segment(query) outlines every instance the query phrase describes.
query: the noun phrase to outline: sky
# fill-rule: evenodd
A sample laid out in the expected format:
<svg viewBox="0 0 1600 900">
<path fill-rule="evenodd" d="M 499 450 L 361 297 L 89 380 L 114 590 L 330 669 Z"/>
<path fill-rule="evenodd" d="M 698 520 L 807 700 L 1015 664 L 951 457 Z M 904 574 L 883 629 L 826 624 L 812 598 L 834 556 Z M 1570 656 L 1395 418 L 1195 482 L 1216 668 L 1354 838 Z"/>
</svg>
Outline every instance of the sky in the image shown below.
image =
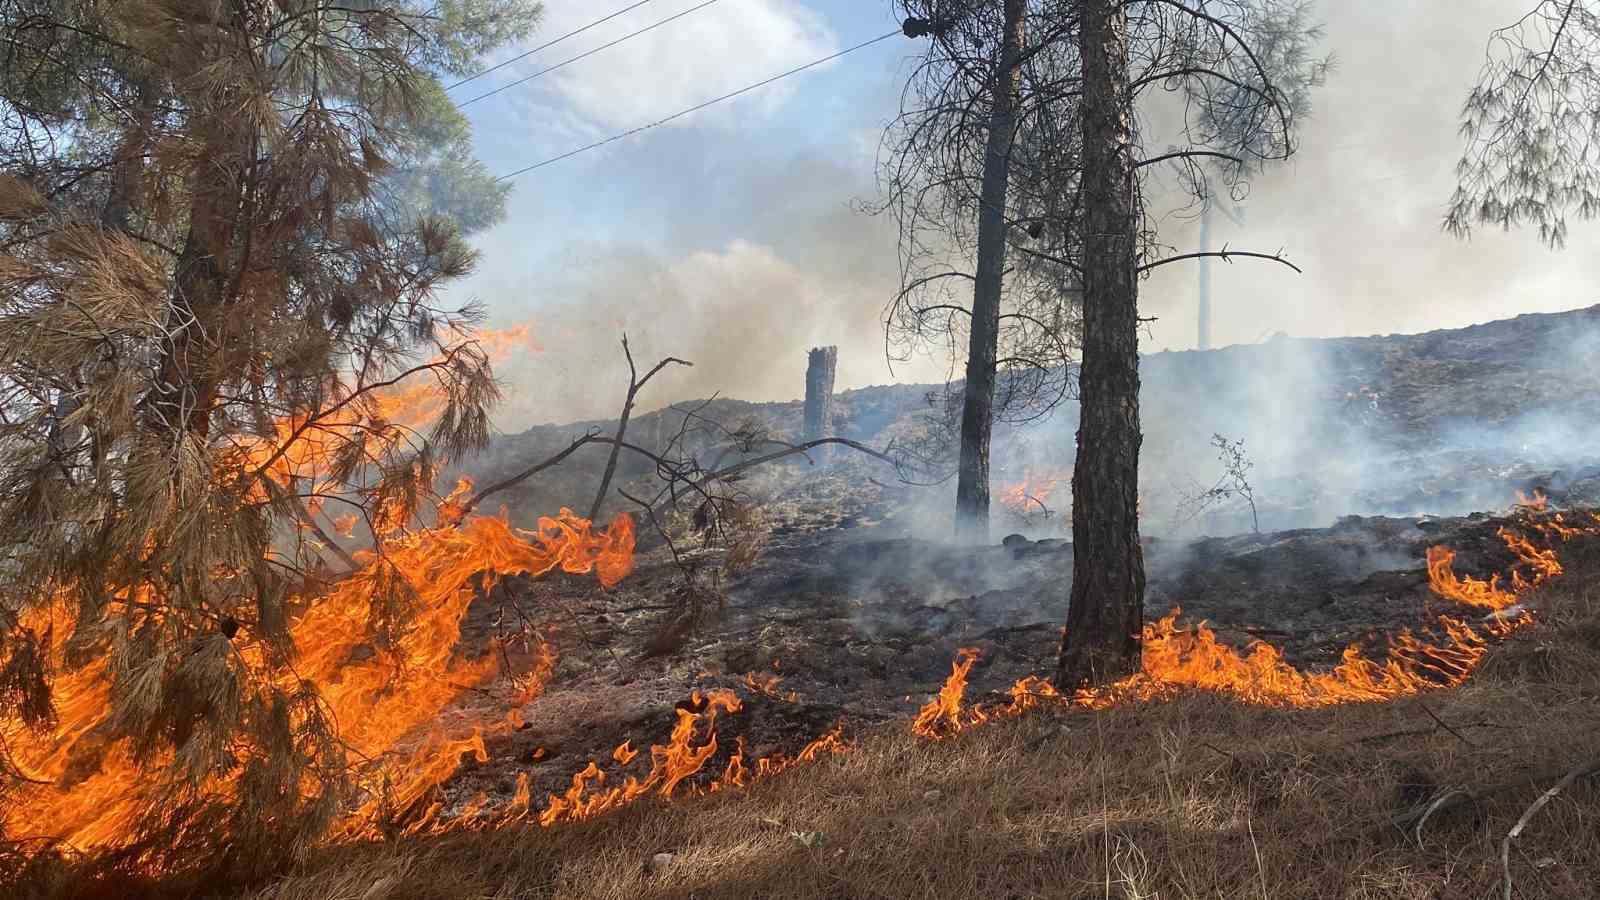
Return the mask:
<svg viewBox="0 0 1600 900">
<path fill-rule="evenodd" d="M 950 360 L 933 358 L 891 365 L 885 359 L 881 314 L 900 282 L 893 218 L 861 210 L 878 199 L 878 143 L 923 42 L 897 36 L 731 100 L 516 177 L 505 222 L 473 239 L 482 255 L 477 272 L 450 289 L 449 298 L 481 302 L 491 327 L 528 326 L 534 341 L 498 367 L 507 390 L 494 424 L 509 433 L 540 423 L 615 416 L 628 379 L 618 340 L 625 331 L 641 369 L 670 354 L 695 364 L 662 372 L 639 399 L 643 409 L 713 394 L 749 400 L 790 400 L 802 395 L 807 348 L 838 345 L 837 388 L 943 380 Z M 1402 4 L 1377 0 L 1324 0 L 1315 7 L 1337 66 L 1315 95 L 1299 153 L 1251 181 L 1241 224 L 1215 218 L 1212 245 L 1284 253 L 1304 274 L 1267 262 L 1212 263 L 1213 346 L 1254 342 L 1277 331 L 1309 338 L 1416 332 L 1595 304 L 1600 255 L 1592 252 L 1600 225 L 1573 223 L 1566 250 L 1544 248 L 1534 232 L 1478 231 L 1465 243 L 1439 230 L 1461 146 L 1457 133 L 1459 107 L 1480 71 L 1488 33 L 1525 13 L 1533 0 L 1471 0 Z M 722 0 L 524 84 L 511 83 L 705 1 L 654 1 L 450 92 L 461 103 L 503 86 L 495 95 L 466 104 L 478 154 L 492 172 L 507 173 L 642 125 L 898 28 L 889 0 Z M 1156 317 L 1140 345 L 1145 352 L 1194 348 L 1198 267 L 1179 263 L 1159 268 L 1141 287 L 1141 315 Z M 491 58 L 497 63 L 629 5 L 630 0 L 545 0 L 545 18 L 530 39 Z M 1192 218 L 1162 217 L 1161 242 L 1196 250 L 1199 230 Z"/>
</svg>

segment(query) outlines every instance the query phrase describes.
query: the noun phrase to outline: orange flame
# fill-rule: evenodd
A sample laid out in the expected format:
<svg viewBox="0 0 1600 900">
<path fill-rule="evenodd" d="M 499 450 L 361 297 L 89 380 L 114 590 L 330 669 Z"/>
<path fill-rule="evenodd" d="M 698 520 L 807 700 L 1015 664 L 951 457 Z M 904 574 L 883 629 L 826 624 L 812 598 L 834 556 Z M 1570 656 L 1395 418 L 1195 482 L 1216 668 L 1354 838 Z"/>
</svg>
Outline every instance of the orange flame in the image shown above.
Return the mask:
<svg viewBox="0 0 1600 900">
<path fill-rule="evenodd" d="M 798 692 L 792 690 L 784 692 L 778 691 L 778 686 L 783 677 L 773 674 L 765 674 L 747 673 L 742 680 L 743 684 L 754 693 L 791 703 L 798 702 L 800 698 Z"/>
<path fill-rule="evenodd" d="M 333 714 L 342 741 L 364 757 L 389 761 L 383 769 L 405 775 L 336 829 L 336 834 L 363 834 L 382 805 L 405 812 L 417 828 L 440 813 L 431 789 L 453 775 L 466 752 L 484 759 L 482 731 L 464 737 L 432 736 L 410 751 L 408 738 L 464 693 L 498 672 L 494 655 L 461 661 L 453 653 L 478 575 L 544 574 L 558 567 L 573 574 L 595 572 L 603 585 L 614 586 L 632 570 L 634 541 L 632 520 L 621 514 L 604 533 L 593 533 L 589 522 L 563 509 L 558 517 L 542 517 L 533 533 L 512 528 L 503 517 L 473 517 L 458 528 L 425 529 L 386 543 L 382 555 L 363 553 L 364 568 L 316 599 L 289 628 L 297 654 L 291 670 L 269 666 L 261 646 L 242 631 L 233 642 L 255 677 L 290 691 L 310 687 Z M 3 812 L 6 833 L 14 837 L 51 836 L 79 849 L 114 846 L 130 837 L 140 810 L 154 798 L 153 788 L 122 743 L 106 746 L 98 735 L 111 707 L 103 662 L 58 676 L 55 685 L 58 722 L 48 734 L 31 733 L 13 719 L 0 720 L 0 733 L 27 777 L 47 783 L 23 786 Z M 367 641 L 367 622 L 377 593 L 397 574 L 415 589 L 419 613 L 392 647 L 378 648 Z M 51 626 L 51 653 L 61 662 L 73 616 L 60 606 L 31 617 L 37 634 Z M 544 646 L 520 696 L 534 696 L 553 670 L 554 654 Z M 71 774 L 99 758 L 86 776 Z M 213 789 L 225 795 L 233 786 L 218 783 Z"/>
<path fill-rule="evenodd" d="M 1040 511 L 1039 507 L 1047 505 L 1052 495 L 1060 488 L 1071 484 L 1071 470 L 1044 467 L 1036 470 L 1030 466 L 1024 468 L 1022 480 L 1002 486 L 997 493 L 998 502 L 1013 512 L 1023 514 Z"/>
<path fill-rule="evenodd" d="M 1515 491 L 1515 501 L 1514 508 L 1519 511 L 1541 513 L 1547 510 L 1549 499 L 1541 489 L 1535 488 L 1531 498 L 1527 496 L 1520 490 Z"/>
<path fill-rule="evenodd" d="M 1204 622 L 1188 627 L 1178 626 L 1179 608 L 1143 629 L 1142 672 L 1113 685 L 1066 696 L 1033 675 L 1015 682 L 1006 703 L 962 706 L 967 679 L 979 653 L 971 647 L 960 650 L 937 697 L 925 704 L 912 724 L 913 733 L 938 740 L 993 719 L 1021 714 L 1048 701 L 1100 709 L 1118 702 L 1162 696 L 1182 687 L 1220 691 L 1255 704 L 1312 707 L 1392 699 L 1463 682 L 1488 652 L 1491 638 L 1502 637 L 1532 620 L 1520 606 L 1518 594 L 1563 573 L 1553 549 L 1537 547 L 1526 537 L 1503 527 L 1496 532 L 1529 575 L 1515 568 L 1510 573 L 1511 589 L 1502 588 L 1498 574 L 1486 581 L 1456 576 L 1451 567 L 1455 553 L 1444 547 L 1428 548 L 1427 561 L 1431 590 L 1445 599 L 1496 613 L 1477 625 L 1452 616 L 1438 616 L 1435 624 L 1441 636 L 1427 640 L 1407 630 L 1391 639 L 1384 662 L 1368 658 L 1358 643 L 1345 648 L 1338 666 L 1327 672 L 1304 672 L 1290 665 L 1276 648 L 1256 640 L 1242 652 L 1222 643 Z M 1564 539 L 1577 534 L 1600 534 L 1600 515 L 1593 515 L 1594 526 L 1574 526 L 1557 522 L 1535 523 L 1539 532 Z"/>
</svg>

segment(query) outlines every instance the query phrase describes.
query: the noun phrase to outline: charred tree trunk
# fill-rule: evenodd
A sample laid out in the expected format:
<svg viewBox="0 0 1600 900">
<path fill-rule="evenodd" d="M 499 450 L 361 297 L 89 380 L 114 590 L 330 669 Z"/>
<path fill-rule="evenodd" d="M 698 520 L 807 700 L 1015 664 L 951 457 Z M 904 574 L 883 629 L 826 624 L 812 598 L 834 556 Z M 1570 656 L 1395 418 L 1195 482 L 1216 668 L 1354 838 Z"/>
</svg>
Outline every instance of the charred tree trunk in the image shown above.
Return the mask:
<svg viewBox="0 0 1600 900">
<path fill-rule="evenodd" d="M 809 350 L 804 409 L 803 441 L 808 442 L 832 436 L 833 400 L 837 355 L 837 348 L 832 346 Z M 818 450 L 823 461 L 829 457 L 829 448 L 824 447 Z"/>
<path fill-rule="evenodd" d="M 1140 449 L 1136 246 L 1137 212 L 1135 197 L 1133 113 L 1128 79 L 1127 18 L 1123 6 L 1113 0 L 1091 0 L 1080 5 L 1080 46 L 1083 71 L 1082 124 L 1084 143 L 1085 240 L 1083 336 L 1077 457 L 1072 483 L 1074 568 L 1066 627 L 1056 681 L 1064 689 L 1113 681 L 1139 670 L 1145 578 L 1137 515 L 1138 454 Z"/>
<path fill-rule="evenodd" d="M 993 104 L 988 130 L 978 216 L 978 252 L 961 425 L 961 447 L 957 491 L 956 530 L 958 540 L 970 543 L 987 543 L 989 529 L 990 483 L 990 452 L 996 372 L 1000 305 L 1006 249 L 1007 174 L 1014 132 L 1015 109 L 1021 71 L 1019 59 L 1023 41 L 1023 17 L 1026 0 L 1005 0 L 1004 40 L 996 63 Z"/>
</svg>

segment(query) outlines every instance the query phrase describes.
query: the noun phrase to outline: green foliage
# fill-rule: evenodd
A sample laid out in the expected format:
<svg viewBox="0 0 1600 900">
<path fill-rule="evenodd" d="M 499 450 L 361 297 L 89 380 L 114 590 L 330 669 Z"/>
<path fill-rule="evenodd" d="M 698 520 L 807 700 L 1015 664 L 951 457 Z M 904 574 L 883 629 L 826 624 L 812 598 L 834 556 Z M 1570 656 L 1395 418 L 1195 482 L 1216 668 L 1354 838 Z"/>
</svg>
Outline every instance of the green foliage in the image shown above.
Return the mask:
<svg viewBox="0 0 1600 900">
<path fill-rule="evenodd" d="M 382 190 L 387 216 L 395 221 L 410 221 L 420 217 L 440 217 L 453 223 L 464 238 L 499 223 L 504 218 L 506 201 L 512 188 L 509 182 L 499 182 L 473 154 L 470 125 L 465 115 L 452 103 L 435 81 L 420 90 L 418 124 L 401 137 L 392 161 L 393 168 L 383 181 Z"/>
</svg>

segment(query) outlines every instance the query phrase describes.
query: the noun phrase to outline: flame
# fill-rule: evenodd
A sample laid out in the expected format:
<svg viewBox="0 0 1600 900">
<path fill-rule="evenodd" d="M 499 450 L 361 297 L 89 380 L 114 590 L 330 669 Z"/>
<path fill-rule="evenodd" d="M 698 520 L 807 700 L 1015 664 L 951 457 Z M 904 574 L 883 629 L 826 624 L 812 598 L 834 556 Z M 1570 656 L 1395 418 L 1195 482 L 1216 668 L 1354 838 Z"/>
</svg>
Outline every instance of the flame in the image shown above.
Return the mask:
<svg viewBox="0 0 1600 900">
<path fill-rule="evenodd" d="M 1514 510 L 1541 513 L 1546 511 L 1550 500 L 1541 489 L 1535 487 L 1532 498 L 1527 496 L 1520 490 L 1515 491 Z"/>
<path fill-rule="evenodd" d="M 632 519 L 620 514 L 604 532 L 594 533 L 589 522 L 564 509 L 558 516 L 540 518 L 536 532 L 513 529 L 503 517 L 472 517 L 458 527 L 425 529 L 385 543 L 382 556 L 368 552 L 359 557 L 366 567 L 311 601 L 289 630 L 297 653 L 292 668 L 270 666 L 261 647 L 242 631 L 235 643 L 252 674 L 291 692 L 309 687 L 333 714 L 341 741 L 363 757 L 379 760 L 371 799 L 334 830 L 339 837 L 373 833 L 372 819 L 383 809 L 400 811 L 416 830 L 442 811 L 432 789 L 454 775 L 464 754 L 485 759 L 483 727 L 466 736 L 430 734 L 414 748 L 409 738 L 464 693 L 498 673 L 496 656 L 459 660 L 453 653 L 478 575 L 541 575 L 558 567 L 574 574 L 595 572 L 602 585 L 614 586 L 632 570 L 634 541 Z M 3 813 L 6 834 L 15 837 L 52 836 L 79 850 L 115 846 L 130 838 L 140 811 L 154 799 L 153 786 L 122 743 L 106 745 L 99 735 L 110 709 L 105 663 L 96 662 L 56 678 L 57 724 L 47 733 L 30 732 L 10 717 L 0 722 L 0 733 L 27 778 L 47 783 L 22 786 Z M 398 573 L 417 593 L 417 617 L 392 646 L 381 648 L 369 644 L 367 623 L 376 593 Z M 59 604 L 31 615 L 28 627 L 50 635 L 53 658 L 61 663 L 72 622 L 71 612 Z M 543 644 L 518 696 L 535 697 L 554 669 L 554 652 Z M 218 783 L 210 788 L 225 797 L 233 785 Z M 86 776 L 76 772 L 99 757 Z M 491 727 L 510 729 L 509 719 Z"/>
<path fill-rule="evenodd" d="M 778 685 L 783 680 L 781 676 L 774 674 L 765 674 L 747 673 L 742 680 L 743 684 L 753 692 L 772 698 L 792 703 L 798 702 L 800 698 L 798 692 L 792 690 L 784 692 L 778 691 Z"/>
<path fill-rule="evenodd" d="M 508 360 L 515 354 L 522 352 L 540 352 L 543 348 L 533 335 L 531 323 L 524 322 L 504 329 L 479 329 L 474 336 L 492 364 L 499 364 Z"/>
<path fill-rule="evenodd" d="M 364 801 L 334 828 L 335 840 L 376 836 L 379 822 L 396 823 L 408 834 L 529 822 L 546 826 L 588 819 L 650 796 L 664 798 L 736 788 L 851 747 L 837 726 L 795 754 L 749 759 L 741 736 L 718 775 L 706 771 L 719 750 L 718 722 L 743 708 L 733 691 L 696 692 L 678 707 L 667 742 L 648 748 L 649 771 L 622 775 L 645 755 L 625 741 L 610 752 L 611 774 L 591 760 L 536 811 L 529 773 L 520 773 L 511 799 L 496 811 L 486 795 L 475 795 L 450 815 L 440 789 L 467 760 L 487 761 L 486 739 L 520 726 L 519 710 L 447 730 L 440 715 L 467 692 L 500 674 L 496 654 L 462 659 L 455 651 L 467 609 L 487 580 L 515 574 L 540 575 L 557 568 L 615 586 L 633 570 L 633 520 L 622 514 L 602 533 L 566 508 L 528 532 L 511 527 L 505 516 L 471 516 L 466 511 L 473 484 L 464 478 L 440 505 L 438 525 L 408 532 L 399 507 L 376 510 L 373 526 L 383 552 L 358 554 L 363 568 L 318 597 L 308 598 L 289 631 L 297 651 L 292 668 L 271 662 L 245 630 L 233 645 L 256 678 L 286 690 L 311 690 L 338 723 L 340 741 L 373 764 Z M 1532 621 L 1519 605 L 1519 594 L 1563 572 L 1552 549 L 1535 545 L 1532 533 L 1551 541 L 1600 532 L 1600 516 L 1590 525 L 1547 514 L 1547 497 L 1517 498 L 1527 535 L 1501 527 L 1498 536 L 1518 561 L 1504 579 L 1456 576 L 1452 549 L 1432 546 L 1426 553 L 1430 587 L 1443 599 L 1496 614 L 1477 622 L 1440 615 L 1423 636 L 1406 631 L 1392 638 L 1381 663 L 1353 643 L 1333 670 L 1309 673 L 1292 667 L 1272 646 L 1256 641 L 1242 651 L 1223 645 L 1206 623 L 1179 625 L 1179 608 L 1145 627 L 1142 672 L 1107 688 L 1063 694 L 1036 676 L 1018 679 L 1002 702 L 965 704 L 966 687 L 979 651 L 961 648 L 941 691 L 915 716 L 913 732 L 938 740 L 994 719 L 1023 714 L 1048 703 L 1095 707 L 1165 695 L 1184 687 L 1221 691 L 1256 704 L 1316 706 L 1389 699 L 1463 681 L 1487 652 L 1490 642 Z M 59 720 L 47 734 L 30 733 L 9 717 L 0 718 L 0 736 L 29 780 L 1 813 L 9 837 L 53 836 L 78 849 L 118 846 L 131 836 L 139 815 L 157 795 L 127 745 L 101 736 L 111 703 L 103 660 L 72 671 L 63 665 L 73 612 L 60 603 L 29 612 L 27 626 L 45 635 L 59 674 L 54 684 Z M 290 419 L 276 424 L 274 434 L 238 447 L 238 462 L 282 485 L 306 479 L 320 493 L 319 473 L 338 446 L 337 429 L 351 425 L 337 411 L 318 420 Z M 415 589 L 417 614 L 408 630 L 387 646 L 377 647 L 366 637 L 374 598 L 397 574 Z M 423 422 L 441 410 L 439 391 L 396 387 L 375 398 L 382 415 L 397 423 Z M 1021 511 L 1071 482 L 1068 471 L 1027 469 L 1021 482 L 1001 490 L 1001 502 Z M 555 672 L 555 650 L 541 640 L 530 672 L 518 679 L 514 700 L 519 706 L 536 698 Z M 480 338 L 490 355 L 528 346 L 526 325 Z M 793 701 L 798 694 L 779 691 L 780 676 L 750 674 L 742 681 L 753 693 Z M 336 530 L 348 536 L 359 521 L 352 515 L 333 520 Z M 235 786 L 219 781 L 206 788 L 224 798 Z"/>
<path fill-rule="evenodd" d="M 1112 685 L 1067 696 L 1034 675 L 1018 680 L 1004 703 L 962 705 L 968 677 L 979 656 L 976 648 L 961 648 L 938 695 L 923 706 L 910 727 L 914 733 L 937 741 L 993 719 L 1017 715 L 1049 702 L 1101 709 L 1116 703 L 1168 695 L 1179 688 L 1198 688 L 1226 693 L 1254 704 L 1309 707 L 1387 700 L 1462 683 L 1486 655 L 1492 641 L 1528 624 L 1533 618 L 1519 603 L 1519 594 L 1563 573 L 1553 549 L 1536 546 L 1528 537 L 1501 526 L 1496 534 L 1517 559 L 1506 588 L 1498 574 L 1485 581 L 1453 573 L 1454 551 L 1437 545 L 1426 552 L 1430 588 L 1442 598 L 1494 613 L 1476 624 L 1450 615 L 1439 615 L 1428 638 L 1407 630 L 1391 638 L 1383 662 L 1369 658 L 1358 643 L 1347 646 L 1338 665 L 1327 672 L 1305 672 L 1290 665 L 1276 648 L 1257 640 L 1241 651 L 1221 643 L 1204 621 L 1192 626 L 1179 626 L 1180 607 L 1144 627 L 1141 672 Z M 1591 514 L 1593 525 L 1571 525 L 1557 516 L 1531 524 L 1545 537 L 1565 539 L 1578 534 L 1600 534 L 1600 514 Z"/>
<path fill-rule="evenodd" d="M 959 649 L 952 665 L 952 671 L 936 697 L 922 708 L 912 724 L 912 732 L 925 737 L 937 738 L 951 734 L 986 720 L 988 716 L 979 708 L 973 707 L 964 721 L 962 704 L 968 675 L 981 653 L 977 648 L 968 647 Z"/>
<path fill-rule="evenodd" d="M 545 827 L 559 822 L 587 819 L 634 801 L 652 791 L 669 799 L 684 780 L 698 773 L 717 750 L 717 736 L 713 726 L 720 712 L 737 712 L 742 706 L 732 691 L 717 690 L 705 695 L 693 692 L 690 702 L 676 707 L 677 722 L 666 745 L 651 747 L 651 771 L 642 779 L 630 776 L 625 783 L 600 793 L 589 793 L 590 785 L 599 786 L 607 777 L 594 762 L 573 776 L 572 785 L 564 795 L 550 795 L 548 805 L 538 818 Z"/>
<path fill-rule="evenodd" d="M 1070 486 L 1071 478 L 1070 470 L 1048 467 L 1035 468 L 1027 465 L 1023 471 L 1022 480 L 1002 486 L 996 495 L 999 503 L 1014 512 L 1021 514 L 1040 511 L 1038 507 L 1047 505 L 1053 493 L 1065 486 Z"/>
</svg>

